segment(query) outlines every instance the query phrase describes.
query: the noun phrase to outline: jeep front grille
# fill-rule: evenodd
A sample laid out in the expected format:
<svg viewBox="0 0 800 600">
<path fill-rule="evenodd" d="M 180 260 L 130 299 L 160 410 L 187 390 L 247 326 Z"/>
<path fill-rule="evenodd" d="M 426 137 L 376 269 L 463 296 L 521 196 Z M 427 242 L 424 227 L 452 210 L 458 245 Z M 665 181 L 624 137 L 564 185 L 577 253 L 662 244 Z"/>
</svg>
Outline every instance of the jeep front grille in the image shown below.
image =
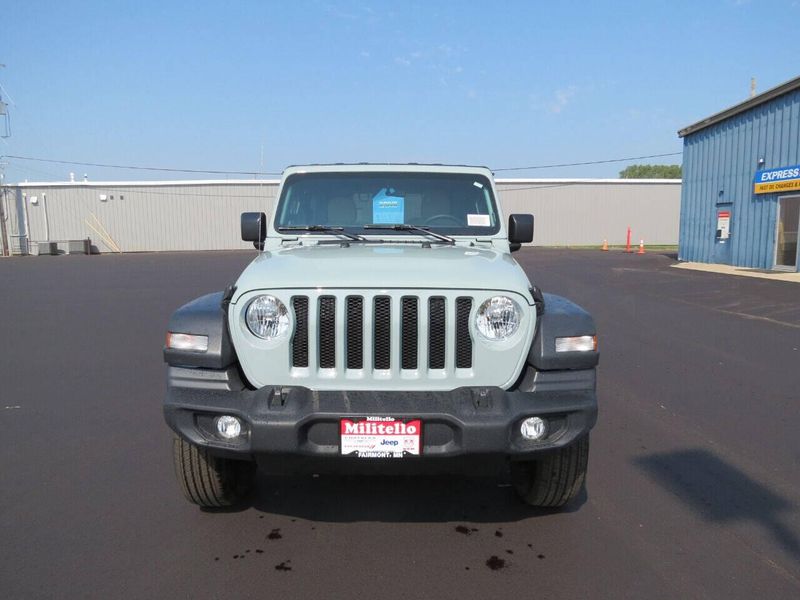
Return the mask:
<svg viewBox="0 0 800 600">
<path fill-rule="evenodd" d="M 376 371 L 386 371 L 398 368 L 402 371 L 461 369 L 471 369 L 473 364 L 473 344 L 470 335 L 469 319 L 474 300 L 466 295 L 447 299 L 442 296 L 403 296 L 398 298 L 385 295 L 364 296 L 356 295 L 333 296 L 325 295 L 312 300 L 307 296 L 294 296 L 291 301 L 295 323 L 291 344 L 291 367 L 304 368 L 317 365 L 320 369 L 336 369 L 338 364 L 348 370 L 359 370 L 370 367 Z M 448 339 L 447 330 L 454 332 L 454 338 Z M 309 360 L 309 352 L 315 352 L 314 360 Z M 399 340 L 393 339 L 393 331 L 399 336 Z M 337 348 L 344 356 L 337 356 Z"/>
</svg>

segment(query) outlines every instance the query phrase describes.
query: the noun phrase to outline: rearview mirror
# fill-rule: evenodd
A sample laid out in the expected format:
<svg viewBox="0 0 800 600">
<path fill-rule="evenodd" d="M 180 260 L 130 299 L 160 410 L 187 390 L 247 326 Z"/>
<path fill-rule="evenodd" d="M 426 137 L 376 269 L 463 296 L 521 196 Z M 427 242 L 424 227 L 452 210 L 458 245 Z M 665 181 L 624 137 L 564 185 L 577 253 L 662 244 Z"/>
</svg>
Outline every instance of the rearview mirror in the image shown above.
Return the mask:
<svg viewBox="0 0 800 600">
<path fill-rule="evenodd" d="M 264 241 L 266 237 L 266 225 L 267 219 L 265 213 L 261 212 L 246 212 L 241 214 L 241 236 L 243 241 L 249 241 L 253 242 L 254 247 L 262 251 L 264 247 Z"/>
<path fill-rule="evenodd" d="M 520 249 L 523 243 L 529 243 L 533 240 L 534 222 L 534 217 L 530 214 L 513 214 L 509 216 L 508 231 L 508 237 L 511 251 L 513 252 Z"/>
</svg>

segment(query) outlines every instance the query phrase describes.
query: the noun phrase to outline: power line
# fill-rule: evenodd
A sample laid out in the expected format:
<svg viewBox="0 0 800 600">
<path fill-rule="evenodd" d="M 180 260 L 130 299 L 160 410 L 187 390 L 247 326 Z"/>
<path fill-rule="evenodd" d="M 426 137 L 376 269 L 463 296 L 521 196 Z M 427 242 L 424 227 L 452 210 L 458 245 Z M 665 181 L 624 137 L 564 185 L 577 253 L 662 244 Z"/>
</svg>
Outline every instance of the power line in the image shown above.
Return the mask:
<svg viewBox="0 0 800 600">
<path fill-rule="evenodd" d="M 108 168 L 137 170 L 167 172 L 173 172 L 203 174 L 254 175 L 266 175 L 277 176 L 282 174 L 280 172 L 240 171 L 213 170 L 193 169 L 188 169 L 126 165 L 117 165 L 75 161 L 70 161 L 11 155 L 5 155 L 4 157 L 23 160 L 59 164 Z"/>
<path fill-rule="evenodd" d="M 36 169 L 14 161 L 7 161 L 6 165 L 7 164 L 12 166 L 17 169 L 30 173 L 35 173 L 49 177 L 53 178 L 55 180 L 59 179 L 60 175 L 49 171 L 45 171 L 40 169 Z"/>
<path fill-rule="evenodd" d="M 156 196 L 204 198 L 219 200 L 232 198 L 260 200 L 275 200 L 274 189 L 271 194 L 259 195 L 263 192 L 268 192 L 267 188 L 277 188 L 276 183 L 264 181 L 257 184 L 246 184 L 255 188 L 253 194 L 201 193 L 194 192 L 168 191 L 156 190 L 151 187 L 145 190 L 127 186 L 104 186 L 91 183 L 75 182 L 64 188 L 58 188 L 72 190 L 79 189 L 89 192 L 108 192 L 112 194 L 147 196 Z M 44 183 L 39 189 L 46 190 L 50 188 Z M 189 184 L 198 187 L 205 186 L 205 184 Z M 143 187 L 148 187 L 145 182 Z M 15 187 L 12 185 L 4 187 Z"/>
<path fill-rule="evenodd" d="M 609 159 L 570 163 L 566 163 L 545 165 L 537 165 L 522 167 L 495 168 L 491 170 L 495 172 L 508 171 L 516 171 L 564 167 L 603 164 L 653 158 L 681 155 L 683 152 L 674 152 L 670 153 L 666 153 L 649 155 L 623 158 Z"/>
<path fill-rule="evenodd" d="M 567 182 L 558 184 L 540 185 L 536 185 L 530 186 L 509 188 L 507 189 L 498 190 L 499 193 L 502 194 L 513 192 L 528 190 L 539 190 L 553 188 L 557 188 L 581 184 L 583 182 L 579 182 Z M 515 185 L 506 183 L 503 185 Z"/>
<path fill-rule="evenodd" d="M 248 175 L 257 176 L 261 175 L 280 176 L 282 172 L 244 171 L 234 171 L 210 169 L 206 170 L 200 169 L 186 169 L 163 167 L 155 167 L 136 165 L 122 165 L 75 161 L 70 161 L 13 155 L 7 155 L 3 157 L 15 159 L 48 163 L 107 168 L 180 173 L 236 175 Z M 682 151 L 631 157 L 564 163 L 518 167 L 511 167 L 493 168 L 492 172 L 504 172 L 532 170 L 550 168 L 557 168 L 603 164 L 681 155 Z"/>
<path fill-rule="evenodd" d="M 275 200 L 274 190 L 272 195 L 256 195 L 265 190 L 265 186 L 278 187 L 273 183 L 258 183 L 257 190 L 253 195 L 237 194 L 223 194 L 215 193 L 207 194 L 191 192 L 161 191 L 157 191 L 152 189 L 142 190 L 124 186 L 118 187 L 117 186 L 109 187 L 76 183 L 74 187 L 89 190 L 100 190 L 115 193 L 129 194 L 144 196 L 152 195 L 159 196 L 182 196 L 198 198 L 224 199 L 231 198 L 261 200 L 265 199 L 270 200 Z"/>
</svg>

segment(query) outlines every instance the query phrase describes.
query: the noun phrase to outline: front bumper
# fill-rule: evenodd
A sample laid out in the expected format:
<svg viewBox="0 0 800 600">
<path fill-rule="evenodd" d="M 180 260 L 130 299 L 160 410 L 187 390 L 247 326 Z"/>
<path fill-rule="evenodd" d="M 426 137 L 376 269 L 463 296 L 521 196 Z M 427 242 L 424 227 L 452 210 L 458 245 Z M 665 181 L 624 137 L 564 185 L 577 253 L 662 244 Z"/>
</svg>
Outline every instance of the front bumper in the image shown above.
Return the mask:
<svg viewBox="0 0 800 600">
<path fill-rule="evenodd" d="M 540 372 L 529 369 L 516 390 L 508 391 L 493 387 L 463 387 L 447 392 L 355 391 L 316 391 L 301 387 L 266 387 L 255 390 L 246 389 L 235 368 L 216 370 L 170 367 L 164 411 L 168 425 L 190 443 L 207 448 L 217 455 L 248 460 L 271 456 L 353 460 L 339 455 L 339 422 L 342 417 L 388 416 L 403 419 L 420 418 L 423 425 L 421 456 L 410 460 L 462 457 L 474 455 L 491 455 L 523 460 L 541 452 L 565 446 L 589 431 L 596 422 L 595 370 Z M 214 416 L 231 413 L 246 423 L 247 434 L 233 442 L 221 439 L 214 433 Z M 520 433 L 520 421 L 534 414 L 548 420 L 548 434 L 538 441 L 525 440 Z"/>
</svg>

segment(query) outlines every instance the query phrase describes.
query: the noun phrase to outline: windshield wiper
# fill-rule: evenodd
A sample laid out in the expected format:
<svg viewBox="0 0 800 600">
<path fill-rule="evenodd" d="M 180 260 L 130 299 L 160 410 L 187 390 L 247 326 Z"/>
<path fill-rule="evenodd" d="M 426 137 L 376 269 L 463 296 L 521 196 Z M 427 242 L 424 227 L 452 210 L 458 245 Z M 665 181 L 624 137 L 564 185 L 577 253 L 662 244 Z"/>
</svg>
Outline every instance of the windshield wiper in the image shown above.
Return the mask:
<svg viewBox="0 0 800 600">
<path fill-rule="evenodd" d="M 292 226 L 276 227 L 277 231 L 281 232 L 286 231 L 301 231 L 327 233 L 341 235 L 355 241 L 366 241 L 366 238 L 360 235 L 347 232 L 342 227 L 319 225 L 310 225 L 306 226 Z"/>
<path fill-rule="evenodd" d="M 363 226 L 363 229 L 388 230 L 399 231 L 405 231 L 426 234 L 446 243 L 453 245 L 455 244 L 455 239 L 451 237 L 432 231 L 427 227 L 405 224 L 384 225 L 378 224 L 368 224 Z"/>
</svg>

